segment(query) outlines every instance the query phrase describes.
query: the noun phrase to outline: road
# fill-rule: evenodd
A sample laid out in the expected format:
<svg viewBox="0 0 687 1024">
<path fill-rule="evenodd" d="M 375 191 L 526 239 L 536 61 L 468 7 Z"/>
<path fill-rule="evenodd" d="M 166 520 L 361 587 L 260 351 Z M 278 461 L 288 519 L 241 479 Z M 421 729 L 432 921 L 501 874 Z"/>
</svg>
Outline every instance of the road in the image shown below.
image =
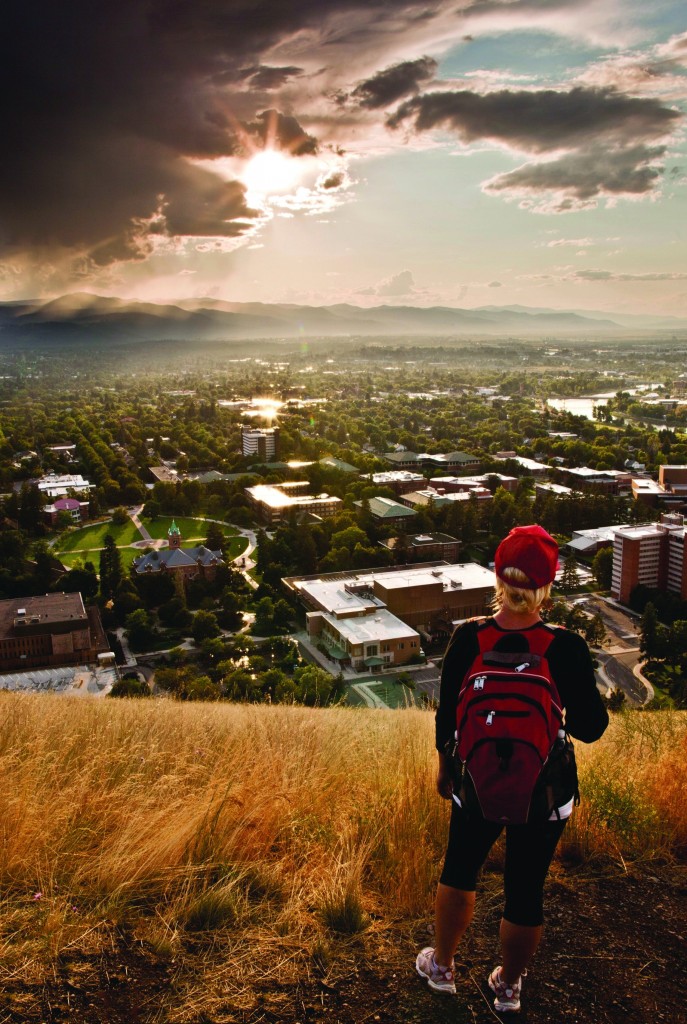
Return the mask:
<svg viewBox="0 0 687 1024">
<path fill-rule="evenodd" d="M 604 652 L 597 652 L 597 658 L 604 668 L 605 674 L 614 687 L 619 688 L 625 693 L 627 698 L 634 704 L 639 705 L 643 704 L 647 698 L 647 692 L 642 681 L 635 676 L 632 671 L 638 660 L 638 649 L 622 653 L 611 654 Z"/>
<path fill-rule="evenodd" d="M 608 632 L 611 650 L 595 652 L 603 668 L 606 676 L 612 686 L 621 689 L 632 704 L 639 705 L 645 703 L 649 695 L 642 681 L 633 674 L 633 670 L 640 661 L 639 641 L 637 619 L 597 595 L 592 595 L 581 606 L 587 613 L 600 615 Z"/>
</svg>

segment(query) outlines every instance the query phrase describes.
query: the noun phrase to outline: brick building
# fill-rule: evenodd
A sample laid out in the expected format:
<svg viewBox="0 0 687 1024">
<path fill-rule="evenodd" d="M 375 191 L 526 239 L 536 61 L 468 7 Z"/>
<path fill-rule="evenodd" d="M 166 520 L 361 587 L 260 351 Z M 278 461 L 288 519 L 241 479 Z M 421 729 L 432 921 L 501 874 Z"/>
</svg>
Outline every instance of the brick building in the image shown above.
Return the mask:
<svg viewBox="0 0 687 1024">
<path fill-rule="evenodd" d="M 335 515 L 341 510 L 343 504 L 340 498 L 326 494 L 313 495 L 308 493 L 310 486 L 309 481 L 291 481 L 273 485 L 262 484 L 246 488 L 245 492 L 256 518 L 269 527 L 275 527 L 291 512 L 301 519 L 305 514 L 325 518 Z"/>
<path fill-rule="evenodd" d="M 215 577 L 218 567 L 224 563 L 221 551 L 213 551 L 202 545 L 182 549 L 180 530 L 173 520 L 168 532 L 168 549 L 154 550 L 135 559 L 132 566 L 133 570 L 139 575 L 158 573 L 167 573 L 182 585 L 196 578 L 211 580 Z"/>
<path fill-rule="evenodd" d="M 416 563 L 437 560 L 444 560 L 448 562 L 455 562 L 461 545 L 459 540 L 447 534 L 439 533 L 432 534 L 406 535 L 402 538 L 392 537 L 380 541 L 380 545 L 395 553 L 400 547 L 405 553 L 405 562 Z"/>
<path fill-rule="evenodd" d="M 30 597 L 0 601 L 0 671 L 81 664 L 98 661 L 98 655 L 109 651 L 109 645 L 103 630 L 98 609 L 94 607 L 85 609 L 81 593 L 59 593 L 36 597 Z"/>
<path fill-rule="evenodd" d="M 663 514 L 660 522 L 639 526 L 619 527 L 615 532 L 613 546 L 613 566 L 611 595 L 627 605 L 633 589 L 640 584 L 674 593 L 687 600 L 687 562 L 684 557 L 685 535 L 684 516 L 676 514 Z"/>
<path fill-rule="evenodd" d="M 316 638 L 323 634 L 326 642 L 337 633 L 335 660 L 359 666 L 365 664 L 365 658 L 380 658 L 386 664 L 401 664 L 420 652 L 420 643 L 411 644 L 415 634 L 426 642 L 435 642 L 450 635 L 456 623 L 470 617 L 488 614 L 494 587 L 494 573 L 475 563 L 451 564 L 444 562 L 431 562 L 420 565 L 365 570 L 357 572 L 325 574 L 320 576 L 285 578 L 285 585 L 299 595 L 305 607 L 309 636 Z M 366 641 L 355 641 L 348 625 L 340 625 L 353 618 L 359 620 L 353 624 L 357 630 L 365 630 Z M 379 651 L 371 653 L 376 643 Z"/>
</svg>

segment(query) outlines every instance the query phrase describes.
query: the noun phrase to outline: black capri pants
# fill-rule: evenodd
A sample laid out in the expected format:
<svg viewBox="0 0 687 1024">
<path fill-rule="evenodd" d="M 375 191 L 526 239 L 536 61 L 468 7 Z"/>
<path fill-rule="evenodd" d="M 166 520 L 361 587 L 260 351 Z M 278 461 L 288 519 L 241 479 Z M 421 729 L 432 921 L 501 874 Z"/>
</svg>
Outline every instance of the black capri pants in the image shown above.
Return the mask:
<svg viewBox="0 0 687 1024">
<path fill-rule="evenodd" d="M 536 926 L 543 924 L 543 887 L 554 852 L 565 827 L 567 819 L 530 824 L 506 825 L 506 852 L 504 876 L 505 902 L 503 917 L 515 925 Z M 446 886 L 467 891 L 475 891 L 479 873 L 491 849 L 505 827 L 468 813 L 453 800 L 448 845 L 440 882 Z"/>
</svg>

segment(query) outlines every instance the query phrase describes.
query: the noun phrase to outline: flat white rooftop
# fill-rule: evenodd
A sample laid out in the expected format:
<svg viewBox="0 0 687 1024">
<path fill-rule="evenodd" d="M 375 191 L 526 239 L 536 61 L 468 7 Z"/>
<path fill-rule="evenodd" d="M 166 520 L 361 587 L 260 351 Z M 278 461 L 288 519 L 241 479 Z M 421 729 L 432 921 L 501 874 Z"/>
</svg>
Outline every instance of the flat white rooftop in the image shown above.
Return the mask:
<svg viewBox="0 0 687 1024">
<path fill-rule="evenodd" d="M 554 483 L 537 483 L 536 488 L 541 491 L 545 491 L 557 495 L 567 495 L 573 493 L 572 489 L 563 485 Z"/>
<path fill-rule="evenodd" d="M 545 471 L 550 469 L 550 466 L 525 457 L 508 455 L 504 456 L 498 454 L 494 457 L 500 459 L 508 459 L 515 462 L 524 468 L 534 471 Z"/>
<path fill-rule="evenodd" d="M 675 535 L 684 537 L 685 533 L 685 529 L 684 525 L 675 525 L 667 524 L 653 523 L 631 527 L 623 527 L 618 529 L 617 534 L 621 537 L 634 540 L 650 539 L 656 537 L 664 536 L 668 533 Z"/>
<path fill-rule="evenodd" d="M 324 501 L 333 504 L 341 503 L 341 499 L 327 494 L 311 495 L 289 495 L 274 485 L 257 485 L 246 489 L 253 499 L 271 508 L 283 508 L 308 505 Z M 302 482 L 293 482 L 290 487 L 302 486 Z"/>
<path fill-rule="evenodd" d="M 385 608 L 380 608 L 373 613 L 363 616 L 340 619 L 326 613 L 322 616 L 338 633 L 352 644 L 360 644 L 378 641 L 411 638 L 419 637 L 417 632 L 399 619 Z"/>
<path fill-rule="evenodd" d="M 445 592 L 492 588 L 495 584 L 495 573 L 475 563 L 456 563 L 431 568 L 406 566 L 399 570 L 390 572 L 370 570 L 343 578 L 293 581 L 293 586 L 325 610 L 335 614 L 370 605 L 370 601 L 378 601 L 371 594 L 373 585 L 376 579 L 384 589 L 401 589 L 417 586 L 435 586 L 440 583 Z M 359 594 L 351 592 L 356 586 L 367 593 Z"/>
</svg>

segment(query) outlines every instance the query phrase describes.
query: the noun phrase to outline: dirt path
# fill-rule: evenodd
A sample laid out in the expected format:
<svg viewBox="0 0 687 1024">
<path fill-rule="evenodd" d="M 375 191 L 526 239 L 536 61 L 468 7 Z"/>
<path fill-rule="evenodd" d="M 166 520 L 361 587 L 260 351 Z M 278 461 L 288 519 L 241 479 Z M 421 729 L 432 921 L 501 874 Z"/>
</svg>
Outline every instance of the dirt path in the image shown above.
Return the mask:
<svg viewBox="0 0 687 1024">
<path fill-rule="evenodd" d="M 485 977 L 496 961 L 501 895 L 497 876 L 485 877 L 476 919 L 457 959 L 457 997 L 433 995 L 414 971 L 414 956 L 421 946 L 431 943 L 427 917 L 413 921 L 374 919 L 370 930 L 353 937 L 323 936 L 321 953 L 315 958 L 299 943 L 285 938 L 283 954 L 257 966 L 249 944 L 258 940 L 258 933 L 237 934 L 234 929 L 200 934 L 180 933 L 177 945 L 155 950 L 139 937 L 135 923 L 114 925 L 98 942 L 87 934 L 50 959 L 46 946 L 43 963 L 21 961 L 21 970 L 0 966 L 0 1005 L 2 1020 L 32 1024 L 66 1021 L 88 1024 L 368 1024 L 484 1024 L 509 1017 L 495 1015 Z M 684 952 L 687 939 L 687 869 L 651 869 L 645 873 L 589 877 L 557 867 L 548 888 L 547 926 L 544 941 L 524 986 L 519 1024 L 674 1024 L 683 1019 L 687 972 Z"/>
</svg>

